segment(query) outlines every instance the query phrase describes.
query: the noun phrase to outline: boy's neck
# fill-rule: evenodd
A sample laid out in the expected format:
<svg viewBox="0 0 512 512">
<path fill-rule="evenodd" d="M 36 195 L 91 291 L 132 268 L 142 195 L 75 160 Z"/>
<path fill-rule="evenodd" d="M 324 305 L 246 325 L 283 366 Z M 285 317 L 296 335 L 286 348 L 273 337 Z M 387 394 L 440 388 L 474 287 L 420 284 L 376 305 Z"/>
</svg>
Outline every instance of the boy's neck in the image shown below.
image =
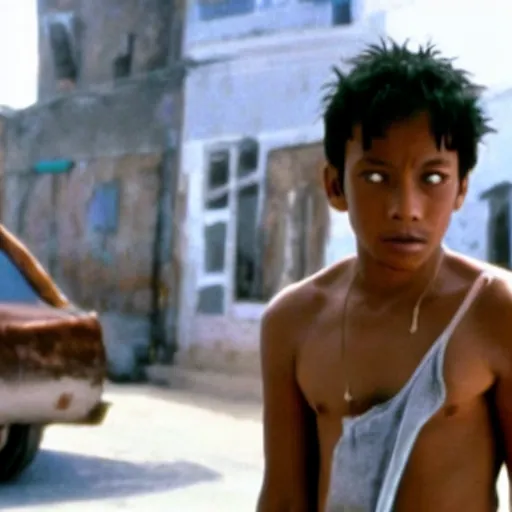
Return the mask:
<svg viewBox="0 0 512 512">
<path fill-rule="evenodd" d="M 421 293 L 439 273 L 438 271 L 444 257 L 445 253 L 441 245 L 420 268 L 408 270 L 401 270 L 392 268 L 371 258 L 365 251 L 359 250 L 354 263 L 354 271 L 356 272 L 355 283 L 358 289 L 366 295 L 367 294 L 375 297 L 392 293 Z"/>
</svg>

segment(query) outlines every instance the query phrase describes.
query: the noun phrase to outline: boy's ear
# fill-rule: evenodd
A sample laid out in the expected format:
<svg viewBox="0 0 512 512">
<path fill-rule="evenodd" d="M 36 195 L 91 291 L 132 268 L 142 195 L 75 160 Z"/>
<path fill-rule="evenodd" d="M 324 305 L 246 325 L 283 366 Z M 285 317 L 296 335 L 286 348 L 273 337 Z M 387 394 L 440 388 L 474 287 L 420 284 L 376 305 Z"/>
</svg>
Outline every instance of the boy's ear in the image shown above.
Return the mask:
<svg viewBox="0 0 512 512">
<path fill-rule="evenodd" d="M 324 188 L 330 205 L 335 209 L 341 212 L 346 212 L 348 208 L 345 196 L 342 190 L 342 187 L 340 183 L 338 170 L 327 162 L 323 171 L 323 176 Z"/>
<path fill-rule="evenodd" d="M 462 206 L 466 197 L 468 189 L 468 183 L 469 179 L 467 175 L 460 183 L 460 187 L 457 195 L 455 201 L 454 209 L 459 210 Z"/>
</svg>

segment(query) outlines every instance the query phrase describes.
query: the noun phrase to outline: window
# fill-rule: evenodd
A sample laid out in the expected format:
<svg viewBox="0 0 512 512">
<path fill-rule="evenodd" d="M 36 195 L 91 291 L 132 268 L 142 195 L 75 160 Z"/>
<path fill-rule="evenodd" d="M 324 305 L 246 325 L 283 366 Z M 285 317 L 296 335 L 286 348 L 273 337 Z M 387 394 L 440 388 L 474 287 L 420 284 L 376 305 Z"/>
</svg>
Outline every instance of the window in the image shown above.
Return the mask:
<svg viewBox="0 0 512 512">
<path fill-rule="evenodd" d="M 209 152 L 205 174 L 204 219 L 204 261 L 198 291 L 198 311 L 207 314 L 224 314 L 227 303 L 261 303 L 267 301 L 280 289 L 320 269 L 324 262 L 325 245 L 329 224 L 329 211 L 323 188 L 321 169 L 323 158 L 323 145 L 317 144 L 274 150 L 269 154 L 265 166 L 261 166 L 261 156 L 258 144 L 254 139 L 244 139 L 238 143 Z"/>
<path fill-rule="evenodd" d="M 210 191 L 214 191 L 217 187 L 223 187 L 228 185 L 229 177 L 229 159 L 230 157 L 229 150 L 222 150 L 212 153 L 210 158 L 208 174 L 208 187 Z"/>
<path fill-rule="evenodd" d="M 2 285 L 0 288 L 0 301 L 5 302 L 41 303 L 41 300 L 38 294 L 27 280 L 24 275 L 3 250 L 0 253 L 0 273 L 2 281 Z"/>
<path fill-rule="evenodd" d="M 264 9 L 266 8 L 279 7 L 284 6 L 288 4 L 290 0 L 257 0 L 259 1 L 258 6 Z"/>
<path fill-rule="evenodd" d="M 510 205 L 512 189 L 512 184 L 506 183 L 502 183 L 492 188 L 483 195 L 483 198 L 488 200 L 489 204 L 488 246 L 488 259 L 492 263 L 505 268 L 512 268 L 511 253 L 511 217 L 512 213 Z"/>
<path fill-rule="evenodd" d="M 224 288 L 220 285 L 213 285 L 202 288 L 199 292 L 198 305 L 198 311 L 205 314 L 222 314 L 224 310 L 224 294 L 225 296 Z"/>
<path fill-rule="evenodd" d="M 225 267 L 225 258 L 226 224 L 225 222 L 216 222 L 205 227 L 205 245 L 206 249 L 205 258 L 205 268 L 206 272 L 222 272 Z"/>
<path fill-rule="evenodd" d="M 510 267 L 510 207 L 508 202 L 496 211 L 492 220 L 493 224 L 491 232 L 491 248 L 492 252 L 491 261 L 496 264 L 508 268 Z"/>
<path fill-rule="evenodd" d="M 225 295 L 229 291 L 233 300 L 254 302 L 262 300 L 261 286 L 260 253 L 261 244 L 259 223 L 261 206 L 261 174 L 259 170 L 259 144 L 254 139 L 246 138 L 237 143 L 208 152 L 205 179 L 204 218 L 204 262 L 203 273 L 205 280 L 199 291 L 198 311 L 209 314 L 222 314 Z M 211 306 L 214 295 L 216 307 Z"/>
<path fill-rule="evenodd" d="M 332 20 L 332 25 L 344 25 L 351 24 L 353 20 L 353 0 L 301 0 L 301 1 L 314 4 L 331 4 Z"/>
<path fill-rule="evenodd" d="M 124 52 L 116 56 L 113 62 L 113 76 L 115 80 L 127 77 L 131 75 L 132 69 L 134 50 L 136 37 L 134 33 L 128 33 L 126 37 L 126 48 Z"/>
<path fill-rule="evenodd" d="M 46 16 L 45 24 L 47 37 L 53 59 L 55 73 L 55 77 L 60 88 L 68 88 L 73 86 L 77 81 L 79 72 L 78 53 L 76 34 L 76 21 L 74 13 L 59 13 Z"/>
<path fill-rule="evenodd" d="M 346 25 L 352 23 L 352 0 L 331 0 L 332 10 L 332 21 L 334 25 Z"/>
<path fill-rule="evenodd" d="M 239 188 L 237 192 L 236 235 L 235 276 L 235 299 L 245 301 L 262 300 L 260 272 L 260 247 L 258 215 L 258 206 L 261 186 L 255 183 Z"/>
<path fill-rule="evenodd" d="M 199 16 L 202 21 L 208 21 L 224 17 L 248 14 L 253 12 L 255 8 L 255 0 L 199 0 Z"/>
</svg>

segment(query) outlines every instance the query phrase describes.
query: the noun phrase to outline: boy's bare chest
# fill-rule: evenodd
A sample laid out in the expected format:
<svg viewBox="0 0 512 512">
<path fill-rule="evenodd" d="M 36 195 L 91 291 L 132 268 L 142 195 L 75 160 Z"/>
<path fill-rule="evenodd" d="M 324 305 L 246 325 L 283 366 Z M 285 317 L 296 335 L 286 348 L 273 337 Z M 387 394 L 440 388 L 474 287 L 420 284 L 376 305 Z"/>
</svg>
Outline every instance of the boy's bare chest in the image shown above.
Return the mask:
<svg viewBox="0 0 512 512">
<path fill-rule="evenodd" d="M 347 329 L 343 339 L 341 325 L 333 328 L 333 323 L 326 323 L 325 328 L 318 327 L 316 336 L 303 340 L 297 363 L 297 376 L 299 384 L 310 406 L 320 415 L 325 414 L 341 417 L 348 413 L 348 405 L 344 398 L 345 390 L 349 388 L 354 398 L 352 414 L 362 414 L 372 407 L 393 398 L 407 384 L 434 344 L 438 343 L 451 318 L 451 307 L 431 310 L 423 316 L 418 333 L 410 334 L 406 316 L 386 319 L 371 318 L 353 318 L 353 326 Z M 473 327 L 470 319 L 455 329 L 447 344 L 444 362 L 443 375 L 447 390 L 446 408 L 453 412 L 461 405 L 484 393 L 492 385 L 493 377 L 484 339 Z"/>
</svg>

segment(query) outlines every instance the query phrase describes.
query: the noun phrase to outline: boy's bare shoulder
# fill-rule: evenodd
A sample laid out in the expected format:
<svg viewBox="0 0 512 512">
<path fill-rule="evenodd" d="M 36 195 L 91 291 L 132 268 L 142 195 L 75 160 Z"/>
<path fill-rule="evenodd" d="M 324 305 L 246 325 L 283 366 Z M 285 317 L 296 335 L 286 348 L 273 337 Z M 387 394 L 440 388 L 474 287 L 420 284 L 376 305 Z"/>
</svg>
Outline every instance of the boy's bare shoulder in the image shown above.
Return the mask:
<svg viewBox="0 0 512 512">
<path fill-rule="evenodd" d="M 319 313 L 324 308 L 335 293 L 339 293 L 339 283 L 345 274 L 347 266 L 353 258 L 347 258 L 327 267 L 308 277 L 284 288 L 271 299 L 265 311 L 263 321 L 269 323 L 286 324 L 287 329 L 291 330 L 295 327 L 302 326 Z"/>
<path fill-rule="evenodd" d="M 466 256 L 459 253 L 451 253 L 451 257 L 463 271 L 475 276 L 484 273 L 488 278 L 488 285 L 482 296 L 481 304 L 491 307 L 499 305 L 506 307 L 512 306 L 512 271 L 495 265 L 491 263 Z"/>
<path fill-rule="evenodd" d="M 488 286 L 482 295 L 481 308 L 487 324 L 494 324 L 494 320 L 498 321 L 496 325 L 499 325 L 501 330 L 505 328 L 508 330 L 508 334 L 509 342 L 512 342 L 512 272 L 508 270 L 491 265 L 485 264 L 484 269 L 489 278 Z"/>
<path fill-rule="evenodd" d="M 488 262 L 474 259 L 455 253 L 456 264 L 460 264 L 460 269 L 476 276 L 484 272 L 488 279 L 487 283 L 479 295 L 473 315 L 478 332 L 482 334 L 486 345 L 495 355 L 500 367 L 504 362 L 512 373 L 512 271 L 499 267 Z"/>
</svg>

